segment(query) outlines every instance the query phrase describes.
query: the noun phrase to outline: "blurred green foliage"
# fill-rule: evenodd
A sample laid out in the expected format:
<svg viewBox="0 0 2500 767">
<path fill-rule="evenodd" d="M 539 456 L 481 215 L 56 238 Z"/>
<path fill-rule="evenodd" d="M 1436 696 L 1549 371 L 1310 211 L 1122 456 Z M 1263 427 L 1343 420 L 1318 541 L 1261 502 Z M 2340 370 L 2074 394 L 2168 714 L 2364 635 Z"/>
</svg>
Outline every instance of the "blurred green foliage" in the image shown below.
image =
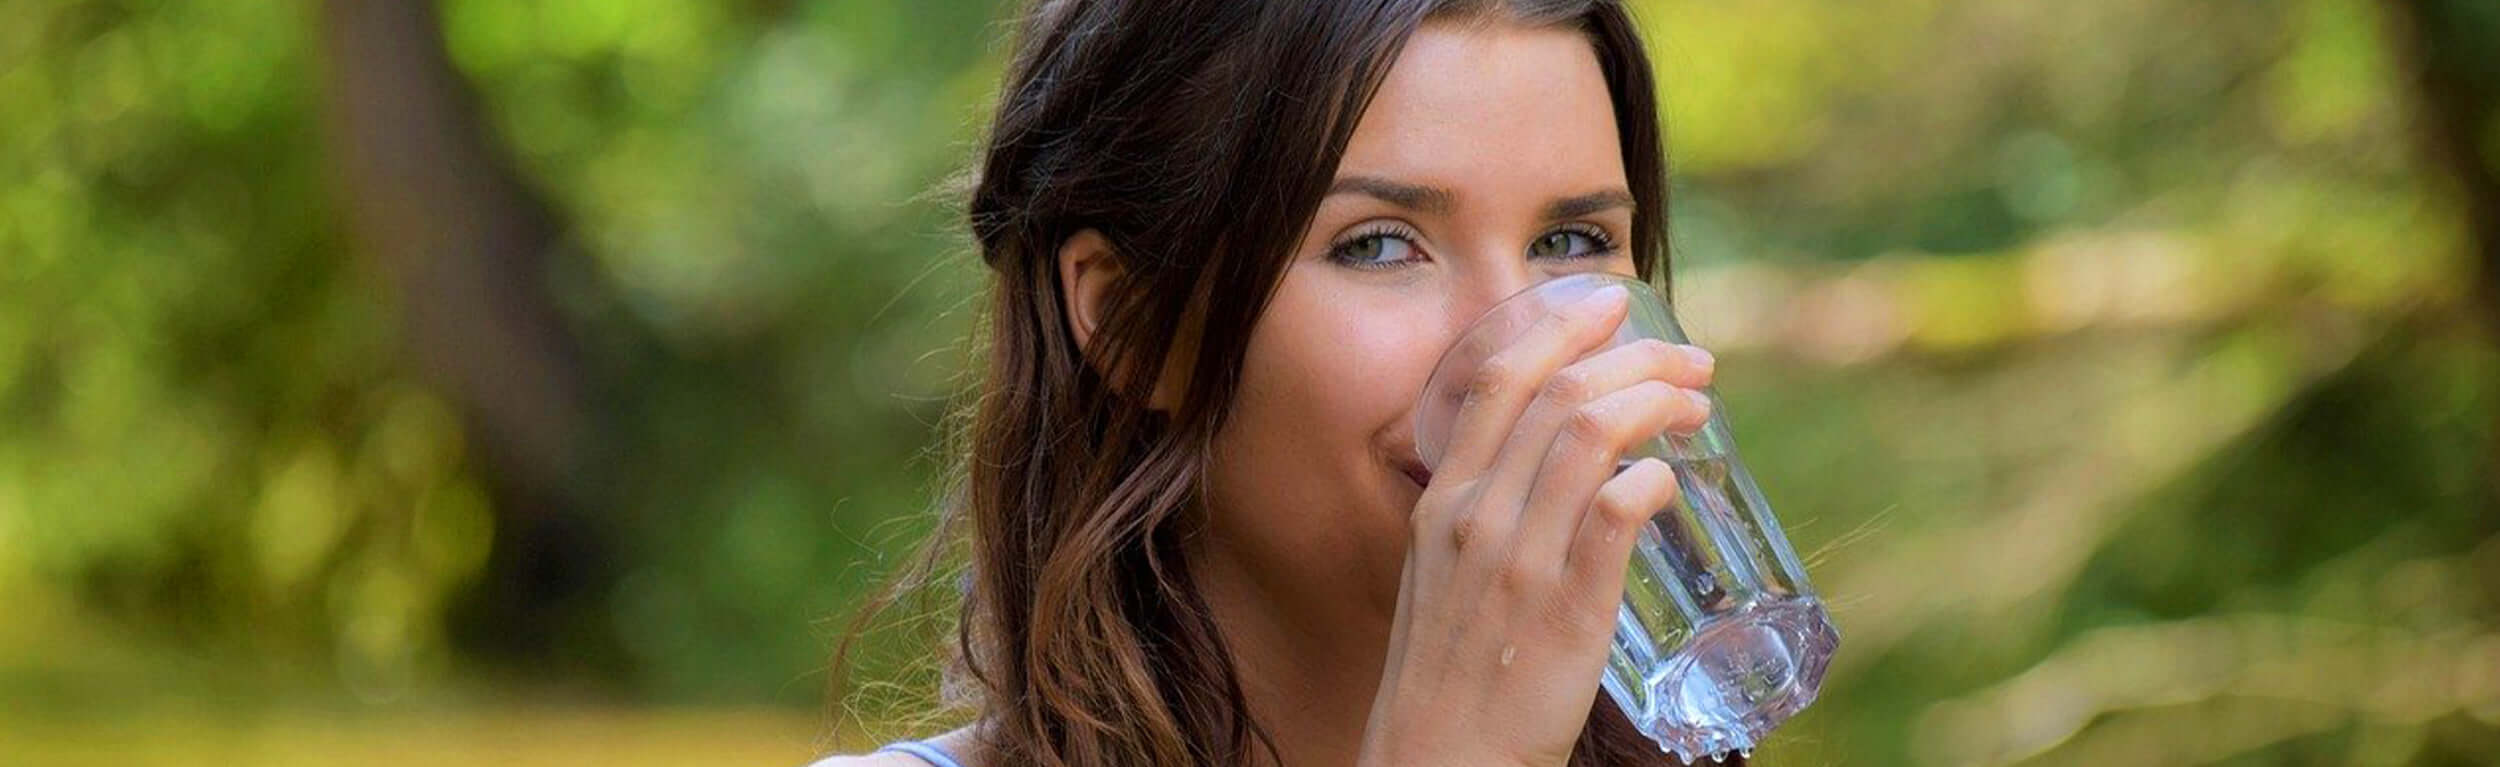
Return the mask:
<svg viewBox="0 0 2500 767">
<path fill-rule="evenodd" d="M 399 293 L 354 247 L 324 131 L 316 7 L 307 4 L 17 0 L 0 27 L 0 443 L 0 727 L 116 720 L 142 701 L 340 700 L 418 715 L 561 688 L 609 701 L 813 705 L 833 623 L 926 530 L 939 421 L 962 379 L 980 271 L 955 227 L 942 180 L 965 166 L 1002 58 L 1005 10 L 992 1 L 444 0 L 444 42 L 521 171 L 570 223 L 553 296 L 586 349 L 611 444 L 594 514 L 617 541 L 593 611 L 526 626 L 461 626 L 497 544 L 495 472 L 461 406 L 407 363 Z M 1845 643 L 1824 698 L 1764 753 L 1768 764 L 2484 764 L 2500 758 L 2500 508 L 2494 481 L 2500 357 L 2475 323 L 2471 214 L 2444 167 L 2418 153 L 2403 38 L 2364 0 L 2016 2 L 1640 2 L 1664 85 L 1676 174 L 1677 295 L 1688 325 L 1727 359 L 1721 389 L 1754 466 L 1834 605 Z M 523 676 L 457 638 L 484 632 L 541 632 L 595 660 Z M 2500 123 L 2484 110 L 2482 154 L 2458 159 L 2500 173 Z"/>
</svg>

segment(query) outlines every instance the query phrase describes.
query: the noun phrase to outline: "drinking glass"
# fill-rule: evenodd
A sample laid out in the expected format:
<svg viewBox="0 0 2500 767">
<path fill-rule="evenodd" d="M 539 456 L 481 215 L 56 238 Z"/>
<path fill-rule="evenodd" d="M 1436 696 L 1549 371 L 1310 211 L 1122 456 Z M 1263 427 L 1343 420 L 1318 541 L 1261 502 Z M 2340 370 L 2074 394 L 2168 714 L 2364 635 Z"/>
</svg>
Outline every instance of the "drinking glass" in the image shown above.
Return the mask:
<svg viewBox="0 0 2500 767">
<path fill-rule="evenodd" d="M 1705 391 L 1712 404 L 1706 425 L 1693 434 L 1666 434 L 1626 452 L 1617 471 L 1647 456 L 1672 465 L 1681 493 L 1638 531 L 1602 685 L 1640 730 L 1685 761 L 1749 751 L 1764 735 L 1814 701 L 1839 638 L 1801 563 L 1754 480 L 1739 459 L 1715 391 Z M 1581 273 L 1543 282 L 1505 299 L 1467 329 L 1435 367 L 1414 415 L 1419 457 L 1428 468 L 1441 460 L 1451 424 L 1474 370 L 1533 323 L 1609 284 L 1627 288 L 1629 312 L 1608 343 L 1591 353 L 1646 338 L 1689 343 L 1663 296 L 1644 282 L 1615 274 Z"/>
</svg>

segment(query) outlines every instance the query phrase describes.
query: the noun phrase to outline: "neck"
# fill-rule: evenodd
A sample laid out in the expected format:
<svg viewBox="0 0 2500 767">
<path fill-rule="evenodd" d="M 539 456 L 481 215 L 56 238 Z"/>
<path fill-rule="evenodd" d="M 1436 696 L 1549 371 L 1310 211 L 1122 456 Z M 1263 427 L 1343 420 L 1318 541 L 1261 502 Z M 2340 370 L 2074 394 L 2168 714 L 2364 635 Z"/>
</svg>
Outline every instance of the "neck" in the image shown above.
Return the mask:
<svg viewBox="0 0 2500 767">
<path fill-rule="evenodd" d="M 1389 626 L 1377 616 L 1352 614 L 1319 606 L 1345 603 L 1290 591 L 1261 579 L 1233 559 L 1218 554 L 1201 558 L 1200 581 L 1232 655 L 1252 715 L 1270 736 L 1282 764 L 1298 767 L 1350 766 L 1355 763 L 1383 664 Z"/>
</svg>

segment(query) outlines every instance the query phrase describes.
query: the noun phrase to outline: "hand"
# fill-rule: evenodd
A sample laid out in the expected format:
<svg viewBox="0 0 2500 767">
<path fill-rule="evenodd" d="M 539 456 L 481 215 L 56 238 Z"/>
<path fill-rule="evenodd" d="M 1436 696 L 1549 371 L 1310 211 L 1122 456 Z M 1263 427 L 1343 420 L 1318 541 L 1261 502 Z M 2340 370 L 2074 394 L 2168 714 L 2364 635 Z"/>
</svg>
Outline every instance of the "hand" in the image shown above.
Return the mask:
<svg viewBox="0 0 2500 767">
<path fill-rule="evenodd" d="M 1712 368 L 1706 353 L 1657 341 L 1640 341 L 1581 358 L 1607 341 L 1627 313 L 1625 289 L 1610 286 L 1547 316 L 1481 365 L 1454 417 L 1447 450 L 1412 514 L 1410 542 L 1383 675 L 1366 728 L 1361 763 L 1368 765 L 1561 765 L 1566 763 L 1599 687 L 1636 528 L 1673 500 L 1678 490 L 1670 466 L 1652 457 L 1616 472 L 1623 452 L 1666 431 L 1696 431 L 1708 417 L 1707 401 L 1697 391 L 1708 384 Z"/>
</svg>

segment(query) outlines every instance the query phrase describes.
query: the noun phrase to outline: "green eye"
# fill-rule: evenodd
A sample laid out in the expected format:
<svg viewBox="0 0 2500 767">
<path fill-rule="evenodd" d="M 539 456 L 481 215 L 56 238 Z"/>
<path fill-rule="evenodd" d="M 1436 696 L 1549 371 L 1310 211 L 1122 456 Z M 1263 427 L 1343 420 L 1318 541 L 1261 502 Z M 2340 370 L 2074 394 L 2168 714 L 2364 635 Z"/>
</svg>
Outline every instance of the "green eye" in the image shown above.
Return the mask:
<svg viewBox="0 0 2500 767">
<path fill-rule="evenodd" d="M 1601 232 L 1566 229 L 1553 231 L 1539 237 L 1530 244 L 1527 255 L 1532 259 L 1567 259 L 1610 255 L 1614 246 Z"/>
<path fill-rule="evenodd" d="M 1375 231 L 1356 235 L 1331 247 L 1328 255 L 1329 261 L 1353 268 L 1374 270 L 1391 269 L 1418 260 L 1415 248 L 1408 235 L 1394 231 Z"/>
<path fill-rule="evenodd" d="M 1393 247 L 1385 236 L 1374 235 L 1361 238 L 1345 247 L 1341 254 L 1345 260 L 1358 263 L 1376 263 L 1380 261 L 1383 254 L 1392 251 Z"/>
</svg>

